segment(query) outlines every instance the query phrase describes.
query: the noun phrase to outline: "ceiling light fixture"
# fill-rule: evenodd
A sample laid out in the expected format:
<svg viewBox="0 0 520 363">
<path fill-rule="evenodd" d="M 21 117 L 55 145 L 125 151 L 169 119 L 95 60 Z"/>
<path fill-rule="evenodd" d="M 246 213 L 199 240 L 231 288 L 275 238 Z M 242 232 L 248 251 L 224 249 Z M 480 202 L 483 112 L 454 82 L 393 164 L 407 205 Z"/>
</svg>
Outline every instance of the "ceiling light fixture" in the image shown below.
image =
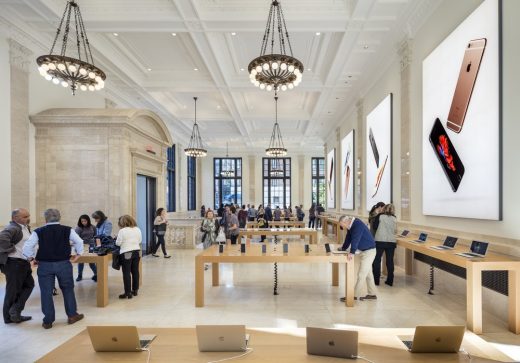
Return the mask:
<svg viewBox="0 0 520 363">
<path fill-rule="evenodd" d="M 50 51 L 48 55 L 39 56 L 36 61 L 38 65 L 38 69 L 41 75 L 55 84 L 60 84 L 64 87 L 70 87 L 74 96 L 78 88 L 83 91 L 93 91 L 103 89 L 106 76 L 102 70 L 95 66 L 81 13 L 78 5 L 75 0 L 69 0 L 66 6 Z M 71 57 L 67 55 L 67 48 L 69 37 L 69 33 L 72 29 L 74 40 L 70 41 L 77 44 L 77 58 Z M 60 44 L 61 48 L 60 54 L 53 54 L 54 49 L 57 44 L 59 38 L 62 40 Z M 70 25 L 72 17 L 74 21 L 73 26 Z M 63 36 L 60 35 L 63 27 Z"/>
<path fill-rule="evenodd" d="M 175 37 L 176 36 L 178 35 L 175 33 L 171 33 L 171 35 Z"/>
<path fill-rule="evenodd" d="M 275 122 L 270 140 L 269 147 L 265 150 L 267 155 L 271 157 L 275 157 L 284 156 L 287 154 L 287 150 L 284 145 L 281 133 L 277 119 L 277 111 L 278 97 L 275 92 Z"/>
<path fill-rule="evenodd" d="M 249 63 L 248 68 L 251 83 L 263 90 L 273 91 L 292 89 L 301 82 L 304 69 L 303 64 L 293 56 L 292 49 L 281 4 L 279 0 L 272 0 L 260 52 L 260 56 L 254 59 Z M 275 54 L 275 37 L 277 40 L 279 53 Z M 269 42 L 270 44 L 270 54 L 266 54 Z M 290 53 L 287 55 L 286 44 Z"/>
<path fill-rule="evenodd" d="M 197 106 L 197 97 L 193 97 L 195 105 L 195 119 L 193 128 L 188 147 L 184 150 L 186 155 L 192 157 L 198 158 L 199 157 L 205 157 L 207 154 L 207 149 L 205 149 L 201 138 L 197 122 L 197 112 L 196 114 Z"/>
<path fill-rule="evenodd" d="M 198 71 L 199 69 L 198 68 L 194 68 L 194 71 Z"/>
<path fill-rule="evenodd" d="M 319 36 L 322 34 L 319 32 L 314 33 L 317 35 L 315 36 Z"/>
<path fill-rule="evenodd" d="M 236 32 L 232 32 L 231 35 L 234 36 L 236 35 Z"/>
<path fill-rule="evenodd" d="M 113 33 L 114 36 L 117 37 L 120 35 L 117 33 Z"/>
<path fill-rule="evenodd" d="M 226 162 L 226 167 L 222 166 L 221 176 L 226 177 L 234 177 L 235 175 L 235 173 L 233 169 L 234 161 L 232 160 L 231 166 L 230 164 Z M 228 144 L 226 141 L 226 158 L 223 160 L 221 161 L 229 161 L 228 148 Z"/>
</svg>

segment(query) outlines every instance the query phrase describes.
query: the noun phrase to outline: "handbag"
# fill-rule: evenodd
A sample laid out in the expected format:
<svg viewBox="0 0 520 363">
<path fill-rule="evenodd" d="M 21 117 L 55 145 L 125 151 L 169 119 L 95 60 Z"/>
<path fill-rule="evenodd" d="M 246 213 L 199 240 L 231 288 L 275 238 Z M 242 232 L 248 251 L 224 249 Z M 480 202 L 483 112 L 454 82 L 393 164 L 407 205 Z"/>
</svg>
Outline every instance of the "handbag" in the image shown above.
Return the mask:
<svg viewBox="0 0 520 363">
<path fill-rule="evenodd" d="M 166 233 L 167 226 L 166 223 L 161 223 L 163 224 L 156 225 L 155 230 L 157 235 L 160 236 L 164 236 Z"/>
<path fill-rule="evenodd" d="M 119 250 L 119 249 L 112 251 L 112 268 L 114 268 L 116 270 L 120 270 L 121 264 L 121 256 Z"/>
<path fill-rule="evenodd" d="M 223 229 L 220 229 L 216 239 L 216 242 L 223 243 L 227 242 L 226 241 L 226 237 L 224 232 Z"/>
</svg>

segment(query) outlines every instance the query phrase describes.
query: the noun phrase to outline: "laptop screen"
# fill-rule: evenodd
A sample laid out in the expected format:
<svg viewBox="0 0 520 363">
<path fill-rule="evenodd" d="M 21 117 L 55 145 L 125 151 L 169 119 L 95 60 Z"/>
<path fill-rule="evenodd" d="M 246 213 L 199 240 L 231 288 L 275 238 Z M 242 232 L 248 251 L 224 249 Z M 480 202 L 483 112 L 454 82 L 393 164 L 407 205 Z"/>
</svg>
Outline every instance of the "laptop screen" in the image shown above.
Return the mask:
<svg viewBox="0 0 520 363">
<path fill-rule="evenodd" d="M 476 253 L 481 255 L 485 255 L 487 250 L 488 244 L 487 242 L 473 241 L 472 240 L 471 248 L 471 252 Z"/>
<path fill-rule="evenodd" d="M 420 233 L 419 237 L 418 239 L 422 241 L 425 241 L 427 237 L 427 234 L 425 233 Z"/>
<path fill-rule="evenodd" d="M 455 237 L 447 236 L 445 240 L 443 245 L 448 247 L 453 248 L 455 245 L 457 241 L 457 238 Z"/>
</svg>

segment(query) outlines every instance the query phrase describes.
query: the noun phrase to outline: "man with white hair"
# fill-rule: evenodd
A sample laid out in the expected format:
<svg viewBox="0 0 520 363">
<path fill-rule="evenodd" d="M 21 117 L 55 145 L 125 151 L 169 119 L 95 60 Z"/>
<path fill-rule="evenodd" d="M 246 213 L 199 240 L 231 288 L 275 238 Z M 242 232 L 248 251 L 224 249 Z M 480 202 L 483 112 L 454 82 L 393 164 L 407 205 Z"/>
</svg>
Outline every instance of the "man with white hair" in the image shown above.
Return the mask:
<svg viewBox="0 0 520 363">
<path fill-rule="evenodd" d="M 56 277 L 63 294 L 65 308 L 69 325 L 83 319 L 84 314 L 78 314 L 74 290 L 74 283 L 72 266 L 71 262 L 77 262 L 83 251 L 83 241 L 71 227 L 59 224 L 61 217 L 59 210 L 55 209 L 47 209 L 44 213 L 46 225 L 34 230 L 23 249 L 23 253 L 28 259 L 38 265 L 37 274 L 41 292 L 41 305 L 44 316 L 42 327 L 50 330 L 55 320 L 55 312 L 52 294 Z M 74 245 L 76 255 L 71 258 L 71 249 L 70 240 Z M 38 250 L 35 256 L 35 249 L 38 244 Z"/>
<path fill-rule="evenodd" d="M 355 300 L 377 300 L 377 293 L 372 270 L 372 265 L 376 255 L 376 247 L 374 239 L 367 226 L 360 220 L 356 218 L 343 215 L 339 220 L 340 229 L 347 229 L 347 234 L 343 246 L 338 249 L 343 250 L 347 250 L 350 245 L 350 251 L 346 258 L 350 261 L 357 250 L 359 252 L 360 264 L 355 289 Z M 366 281 L 367 288 L 367 296 L 361 297 L 361 290 Z M 345 296 L 339 300 L 345 302 Z"/>
</svg>

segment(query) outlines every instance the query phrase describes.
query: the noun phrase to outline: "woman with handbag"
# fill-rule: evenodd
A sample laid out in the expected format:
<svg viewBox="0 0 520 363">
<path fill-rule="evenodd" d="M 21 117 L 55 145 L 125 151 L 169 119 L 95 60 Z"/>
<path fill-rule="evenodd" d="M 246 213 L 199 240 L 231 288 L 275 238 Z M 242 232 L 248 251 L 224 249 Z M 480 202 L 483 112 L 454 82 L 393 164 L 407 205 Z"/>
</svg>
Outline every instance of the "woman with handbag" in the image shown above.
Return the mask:
<svg viewBox="0 0 520 363">
<path fill-rule="evenodd" d="M 91 223 L 90 217 L 87 215 L 80 215 L 75 231 L 80 237 L 84 242 L 84 244 L 89 245 L 89 248 L 87 248 L 88 251 L 90 247 L 95 247 L 95 242 L 96 228 Z M 84 263 L 78 263 L 78 275 L 76 279 L 77 282 L 81 281 L 83 273 L 84 267 Z M 95 263 L 88 263 L 93 273 L 92 280 L 97 282 L 97 269 Z"/>
<path fill-rule="evenodd" d="M 166 233 L 167 227 L 168 222 L 166 216 L 166 210 L 163 208 L 159 208 L 156 212 L 156 217 L 154 221 L 154 228 L 157 239 L 152 255 L 152 256 L 156 257 L 160 257 L 157 255 L 157 251 L 161 245 L 164 258 L 170 258 L 171 256 L 167 254 L 165 246 L 165 239 L 164 237 Z"/>
<path fill-rule="evenodd" d="M 120 257 L 124 286 L 124 293 L 118 296 L 121 299 L 130 299 L 134 296 L 138 296 L 139 282 L 139 265 L 142 236 L 141 230 L 137 226 L 135 219 L 129 215 L 124 215 L 119 218 L 118 224 L 120 228 L 115 244 L 120 247 Z"/>
<path fill-rule="evenodd" d="M 202 223 L 201 228 L 202 233 L 203 231 L 202 243 L 203 241 L 204 248 L 207 248 L 213 244 L 216 243 L 217 235 L 220 227 L 217 221 L 214 217 L 213 211 L 209 210 L 206 214 L 205 218 Z"/>
</svg>

